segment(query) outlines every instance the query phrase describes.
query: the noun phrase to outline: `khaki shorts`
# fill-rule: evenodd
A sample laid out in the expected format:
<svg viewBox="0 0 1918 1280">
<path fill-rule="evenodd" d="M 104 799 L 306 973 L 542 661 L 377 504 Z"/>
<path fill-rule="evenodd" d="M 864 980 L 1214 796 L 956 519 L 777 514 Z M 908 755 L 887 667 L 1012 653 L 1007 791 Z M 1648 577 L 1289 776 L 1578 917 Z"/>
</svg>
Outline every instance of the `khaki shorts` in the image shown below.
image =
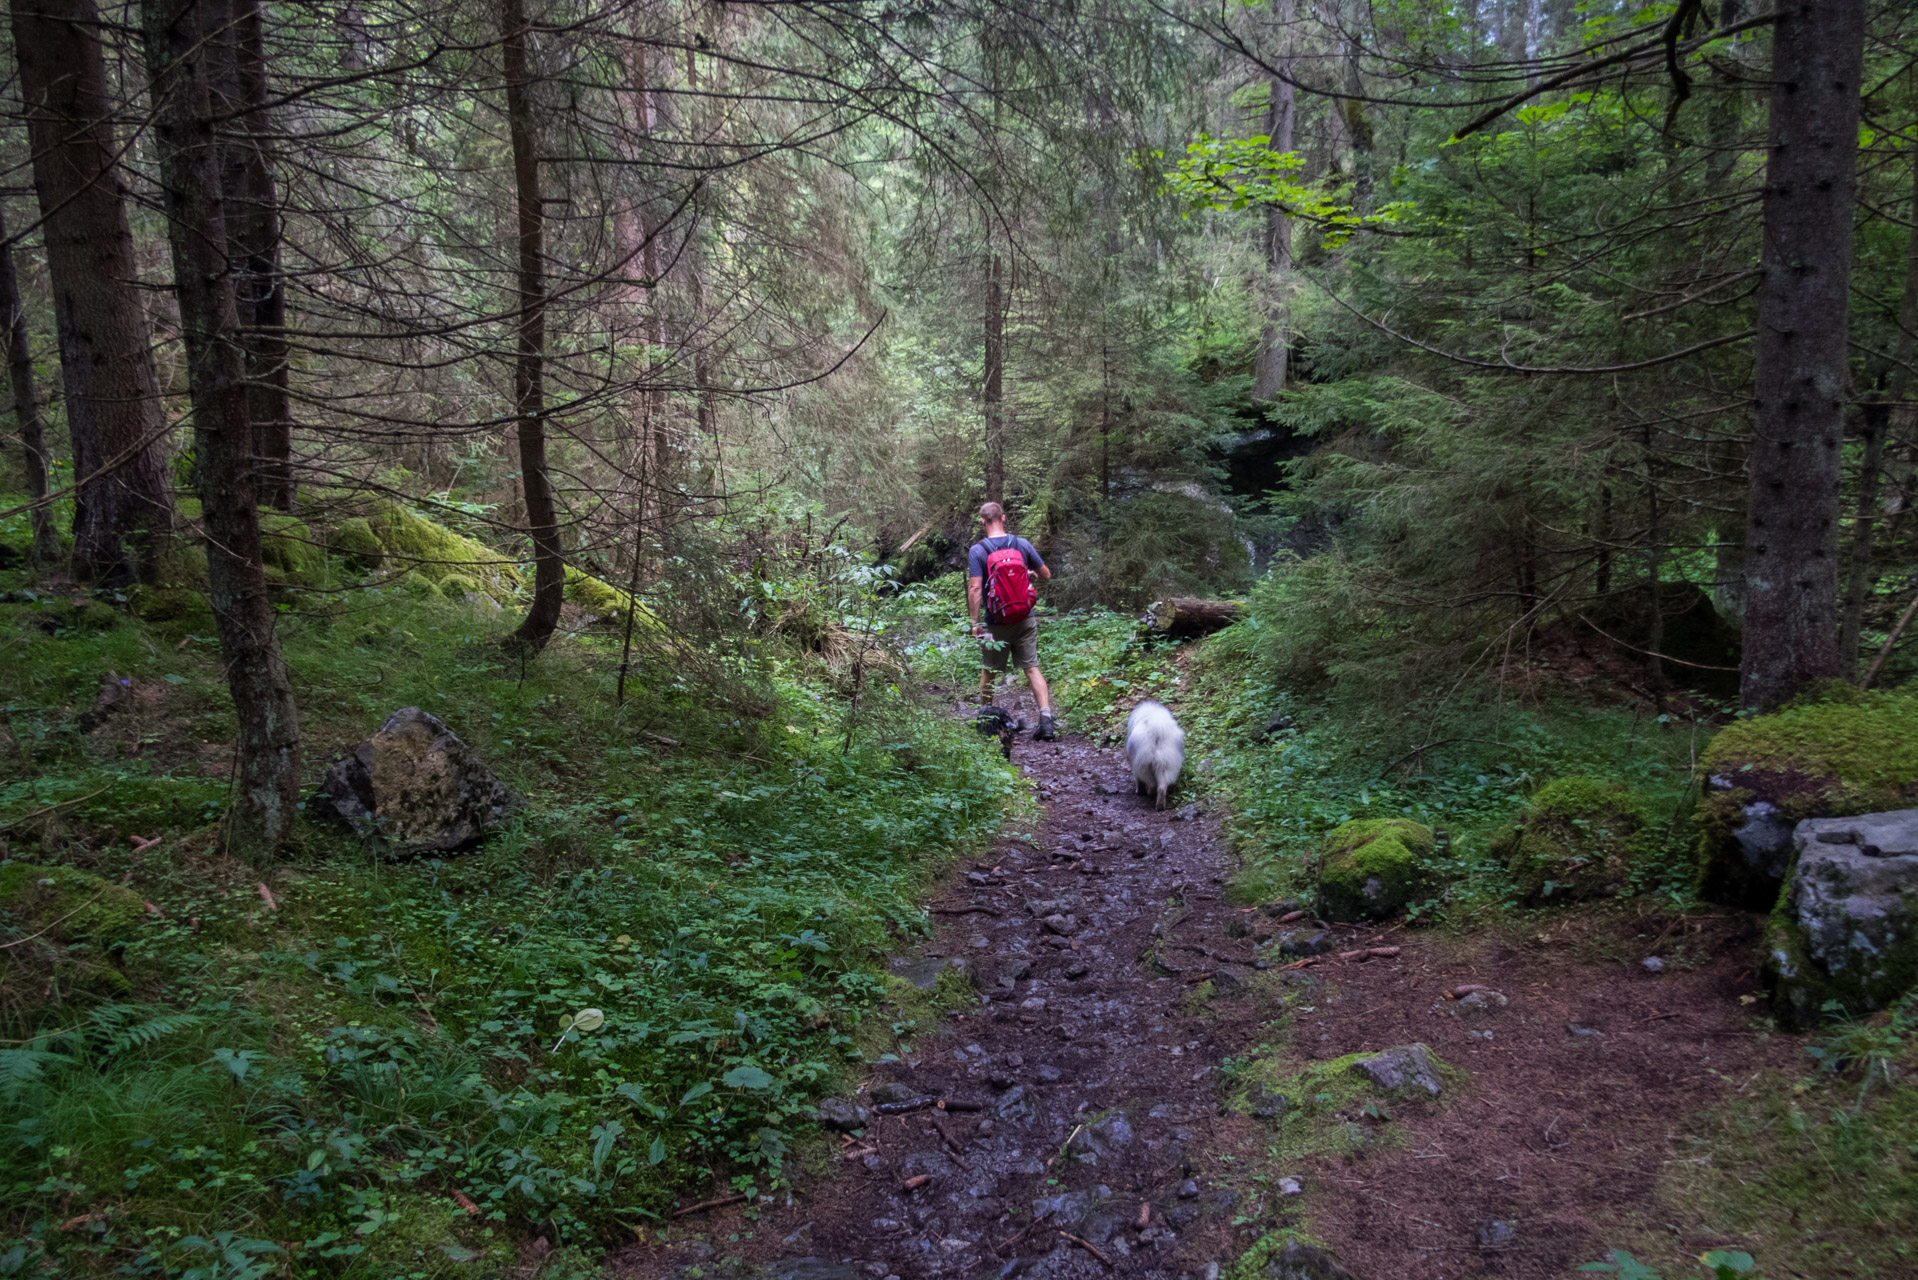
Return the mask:
<svg viewBox="0 0 1918 1280">
<path fill-rule="evenodd" d="M 981 641 L 982 662 L 987 671 L 1006 672 L 1009 659 L 1023 671 L 1038 667 L 1037 648 L 1037 618 L 1029 614 L 1026 619 L 1016 623 L 987 626 L 989 638 Z"/>
</svg>

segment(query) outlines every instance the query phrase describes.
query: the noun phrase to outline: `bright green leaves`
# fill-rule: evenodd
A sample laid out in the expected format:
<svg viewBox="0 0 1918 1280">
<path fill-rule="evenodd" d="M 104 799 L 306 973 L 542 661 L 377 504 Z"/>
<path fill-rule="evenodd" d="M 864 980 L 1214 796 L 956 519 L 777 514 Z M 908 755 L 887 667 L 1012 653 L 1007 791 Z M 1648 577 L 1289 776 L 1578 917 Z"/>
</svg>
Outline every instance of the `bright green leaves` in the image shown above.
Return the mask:
<svg viewBox="0 0 1918 1280">
<path fill-rule="evenodd" d="M 1361 213 L 1337 198 L 1326 185 L 1299 179 L 1305 161 L 1295 152 L 1274 150 L 1269 136 L 1262 135 L 1239 139 L 1224 139 L 1201 133 L 1186 149 L 1186 156 L 1164 175 L 1168 187 L 1194 209 L 1239 210 L 1256 207 L 1275 208 L 1319 230 L 1328 249 L 1340 246 L 1357 230 L 1395 225 L 1411 210 L 1410 202 L 1392 202 L 1373 213 Z"/>
</svg>

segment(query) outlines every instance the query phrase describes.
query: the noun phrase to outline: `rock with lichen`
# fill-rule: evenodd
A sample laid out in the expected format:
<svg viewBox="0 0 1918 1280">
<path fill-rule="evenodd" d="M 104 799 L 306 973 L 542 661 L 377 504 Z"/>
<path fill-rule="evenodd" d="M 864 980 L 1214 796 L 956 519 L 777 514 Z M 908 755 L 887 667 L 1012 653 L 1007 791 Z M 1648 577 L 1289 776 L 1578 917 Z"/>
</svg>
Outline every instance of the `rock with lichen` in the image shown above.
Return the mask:
<svg viewBox="0 0 1918 1280">
<path fill-rule="evenodd" d="M 1809 1026 L 1832 1013 L 1855 1016 L 1887 1007 L 1918 986 L 1918 808 L 1846 817 L 1805 820 L 1794 831 L 1795 861 L 1788 883 L 1768 923 L 1763 968 L 1780 1020 L 1793 1028 Z"/>
</svg>

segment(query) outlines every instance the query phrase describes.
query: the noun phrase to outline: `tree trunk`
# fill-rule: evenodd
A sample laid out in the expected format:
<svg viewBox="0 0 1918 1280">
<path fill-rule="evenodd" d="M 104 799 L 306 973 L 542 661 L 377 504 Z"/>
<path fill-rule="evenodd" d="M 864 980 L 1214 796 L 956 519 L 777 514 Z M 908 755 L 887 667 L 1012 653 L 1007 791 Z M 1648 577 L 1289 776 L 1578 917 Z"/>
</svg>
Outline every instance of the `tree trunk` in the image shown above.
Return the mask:
<svg viewBox="0 0 1918 1280">
<path fill-rule="evenodd" d="M 98 39 L 99 18 L 91 0 L 16 0 L 11 9 L 14 43 L 47 251 L 76 481 L 73 562 L 75 573 L 105 585 L 123 585 L 146 571 L 154 537 L 169 530 L 174 516 L 163 442 L 166 426 L 150 356 L 147 320 L 134 286 L 138 271 L 115 165 L 117 148 L 111 124 L 116 112 Z"/>
<path fill-rule="evenodd" d="M 278 193 L 272 175 L 267 102 L 269 84 L 265 56 L 261 0 L 231 0 L 237 98 L 226 110 L 238 115 L 239 130 L 227 143 L 228 190 L 234 193 L 228 227 L 235 259 L 245 267 L 236 287 L 249 385 L 249 416 L 257 461 L 259 496 L 264 505 L 291 512 L 295 502 L 287 340 L 285 334 L 285 290 L 281 267 L 281 226 Z"/>
<path fill-rule="evenodd" d="M 1186 598 L 1173 598 L 1155 602 L 1149 609 L 1149 626 L 1153 631 L 1172 637 L 1186 637 L 1210 634 L 1238 621 L 1243 612 L 1243 606 L 1239 601 Z"/>
<path fill-rule="evenodd" d="M 501 0 L 501 29 L 509 128 L 516 190 L 518 262 L 515 403 L 521 482 L 535 565 L 534 597 L 516 636 L 534 652 L 543 648 L 557 628 L 563 600 L 564 563 L 547 460 L 543 385 L 545 337 L 544 226 L 527 60 L 527 21 L 521 0 Z"/>
<path fill-rule="evenodd" d="M 1002 281 L 1003 261 L 995 251 L 988 257 L 984 325 L 984 381 L 982 397 L 985 433 L 985 465 L 984 478 L 985 500 L 1003 503 L 1005 477 L 1003 384 L 1005 297 Z"/>
<path fill-rule="evenodd" d="M 1848 385 L 1847 308 L 1865 12 L 1864 0 L 1795 0 L 1782 8 L 1774 33 L 1768 162 L 1763 199 L 1763 284 L 1755 352 L 1756 417 L 1750 458 L 1747 557 L 1748 593 L 1740 701 L 1754 709 L 1774 708 L 1808 680 L 1839 675 L 1837 643 L 1838 507 L 1843 401 Z"/>
<path fill-rule="evenodd" d="M 52 512 L 46 501 L 50 489 L 49 466 L 24 313 L 15 270 L 13 244 L 6 231 L 4 215 L 0 213 L 0 307 L 5 313 L 8 375 L 22 450 L 22 467 L 29 499 L 35 504 L 30 511 L 29 566 L 42 570 L 58 562 L 62 550 L 53 522 Z"/>
<path fill-rule="evenodd" d="M 263 564 L 244 356 L 232 273 L 229 269 L 220 144 L 214 123 L 231 88 L 233 72 L 226 7 L 208 0 L 148 0 L 144 8 L 146 47 L 156 106 L 155 132 L 187 363 L 198 480 L 207 535 L 209 593 L 238 724 L 236 800 L 225 831 L 228 847 L 244 853 L 267 851 L 284 841 L 292 826 L 298 798 L 300 746 L 297 710 L 278 646 Z"/>
<path fill-rule="evenodd" d="M 1269 206 L 1263 213 L 1267 285 L 1266 316 L 1254 375 L 1253 400 L 1258 403 L 1276 398 L 1285 386 L 1288 374 L 1290 334 L 1288 287 L 1291 263 L 1291 219 L 1281 207 Z M 1295 87 L 1284 78 L 1272 76 L 1268 83 L 1267 133 L 1272 151 L 1289 153 L 1294 147 L 1296 104 Z M 1277 64 L 1288 77 L 1291 73 L 1294 49 L 1297 0 L 1273 0 L 1274 20 L 1282 26 Z"/>
</svg>

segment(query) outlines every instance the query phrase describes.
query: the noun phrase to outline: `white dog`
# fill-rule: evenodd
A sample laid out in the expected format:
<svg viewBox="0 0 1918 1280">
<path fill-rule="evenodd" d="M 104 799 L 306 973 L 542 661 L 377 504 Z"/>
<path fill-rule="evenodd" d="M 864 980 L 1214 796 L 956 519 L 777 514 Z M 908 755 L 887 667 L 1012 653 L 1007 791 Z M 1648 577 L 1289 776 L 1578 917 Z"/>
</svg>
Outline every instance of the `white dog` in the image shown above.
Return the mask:
<svg viewBox="0 0 1918 1280">
<path fill-rule="evenodd" d="M 1141 702 L 1130 714 L 1125 749 L 1126 758 L 1135 778 L 1139 795 L 1155 794 L 1155 808 L 1167 808 L 1167 795 L 1182 770 L 1184 732 L 1167 708 L 1153 700 Z"/>
</svg>

